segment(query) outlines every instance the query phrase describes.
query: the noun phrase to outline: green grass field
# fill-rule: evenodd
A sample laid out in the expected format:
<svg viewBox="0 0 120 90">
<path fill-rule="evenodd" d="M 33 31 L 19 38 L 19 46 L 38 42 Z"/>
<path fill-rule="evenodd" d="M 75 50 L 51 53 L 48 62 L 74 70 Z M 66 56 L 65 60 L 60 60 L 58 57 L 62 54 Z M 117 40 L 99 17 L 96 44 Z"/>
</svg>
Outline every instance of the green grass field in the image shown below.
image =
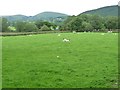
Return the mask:
<svg viewBox="0 0 120 90">
<path fill-rule="evenodd" d="M 101 35 L 101 33 L 82 33 L 78 34 L 68 33 L 62 33 L 61 36 L 56 36 L 59 34 L 43 34 L 28 36 L 19 36 L 3 37 L 2 40 L 3 44 L 2 55 L 2 61 L 3 79 L 2 77 L 3 84 L 3 88 L 25 88 L 23 87 L 36 88 L 117 88 L 118 70 L 118 36 L 113 33 L 106 33 L 105 35 Z M 70 39 L 70 42 L 66 43 L 61 41 L 64 37 Z"/>
</svg>

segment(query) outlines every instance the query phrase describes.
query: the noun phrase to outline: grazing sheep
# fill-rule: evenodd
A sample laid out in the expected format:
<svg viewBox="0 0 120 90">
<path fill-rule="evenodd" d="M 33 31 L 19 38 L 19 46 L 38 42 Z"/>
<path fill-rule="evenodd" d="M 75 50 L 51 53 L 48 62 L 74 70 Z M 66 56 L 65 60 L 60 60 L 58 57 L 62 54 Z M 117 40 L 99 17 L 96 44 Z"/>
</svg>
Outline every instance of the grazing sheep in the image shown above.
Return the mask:
<svg viewBox="0 0 120 90">
<path fill-rule="evenodd" d="M 33 36 L 31 35 L 26 35 L 29 36 Z"/>
<path fill-rule="evenodd" d="M 61 36 L 59 33 L 58 36 Z"/>
<path fill-rule="evenodd" d="M 56 57 L 59 58 L 59 56 Z"/>
<path fill-rule="evenodd" d="M 100 34 L 103 35 L 105 35 L 105 33 Z"/>
<path fill-rule="evenodd" d="M 112 31 L 108 31 L 108 33 L 112 33 Z"/>
<path fill-rule="evenodd" d="M 63 42 L 70 42 L 70 39 L 67 39 L 63 38 Z"/>
<path fill-rule="evenodd" d="M 86 33 L 86 31 L 83 32 Z"/>
<path fill-rule="evenodd" d="M 73 31 L 73 34 L 76 34 L 76 31 Z"/>
</svg>

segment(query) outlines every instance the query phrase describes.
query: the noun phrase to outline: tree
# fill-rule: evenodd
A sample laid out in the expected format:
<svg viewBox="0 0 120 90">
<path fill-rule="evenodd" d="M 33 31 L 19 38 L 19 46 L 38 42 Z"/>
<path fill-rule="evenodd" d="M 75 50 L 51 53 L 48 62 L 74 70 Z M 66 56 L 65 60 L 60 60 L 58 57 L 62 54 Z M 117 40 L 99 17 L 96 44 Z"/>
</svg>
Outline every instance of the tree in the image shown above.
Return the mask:
<svg viewBox="0 0 120 90">
<path fill-rule="evenodd" d="M 115 30 L 119 28 L 118 22 L 120 22 L 120 16 L 119 18 L 114 16 L 113 18 L 113 16 L 109 16 L 103 17 L 99 15 L 94 14 L 96 15 L 82 14 L 81 15 L 75 16 L 70 16 L 67 18 L 68 19 L 64 21 L 64 24 L 62 28 L 63 30 L 78 31 L 85 31 L 83 30 L 88 31 L 88 30 L 93 31 L 106 31 L 106 29 L 110 29 Z"/>
<path fill-rule="evenodd" d="M 17 23 L 16 21 L 15 28 L 16 26 L 16 31 L 21 32 L 25 31 L 25 26 L 26 22 L 18 21 Z"/>
<path fill-rule="evenodd" d="M 24 27 L 25 27 L 24 30 L 26 32 L 34 32 L 38 31 L 38 30 L 37 26 L 33 23 L 31 22 L 27 22 Z"/>
<path fill-rule="evenodd" d="M 36 21 L 35 24 L 39 29 L 44 25 L 45 25 L 50 28 L 51 26 L 56 27 L 56 25 L 52 23 L 46 21 L 42 21 L 40 20 L 41 21 Z"/>
<path fill-rule="evenodd" d="M 90 23 L 83 21 L 82 23 L 82 27 L 83 31 L 92 31 L 93 29 L 92 25 Z"/>
<path fill-rule="evenodd" d="M 0 32 L 2 32 L 2 18 L 0 18 Z"/>
<path fill-rule="evenodd" d="M 45 31 L 50 31 L 50 29 L 47 25 L 43 25 L 40 30 Z"/>
<path fill-rule="evenodd" d="M 38 29 L 36 25 L 32 22 L 25 22 L 20 21 L 16 22 L 15 28 L 16 26 L 16 31 L 21 32 L 34 32 L 38 31 Z"/>
<path fill-rule="evenodd" d="M 81 17 L 83 21 L 88 22 L 92 21 L 92 15 L 88 14 L 83 14 L 78 16 Z"/>
<path fill-rule="evenodd" d="M 116 17 L 110 16 L 106 18 L 106 20 L 105 24 L 106 28 L 110 30 L 113 29 L 117 29 L 118 27 L 118 18 Z"/>
<path fill-rule="evenodd" d="M 68 17 L 64 22 L 63 26 L 60 28 L 63 30 L 68 30 L 72 31 L 72 27 L 71 24 L 74 20 L 76 17 L 77 16 L 68 16 Z"/>
<path fill-rule="evenodd" d="M 2 18 L 2 30 L 3 32 L 7 32 L 8 30 L 9 23 L 8 22 L 6 18 Z"/>
<path fill-rule="evenodd" d="M 103 25 L 103 21 L 104 22 L 102 17 L 98 15 L 94 15 L 93 14 L 92 19 L 90 22 L 93 27 L 93 28 L 97 30 L 102 29 Z"/>
<path fill-rule="evenodd" d="M 82 22 L 82 18 L 80 17 L 75 17 L 77 18 L 73 18 L 67 25 L 68 30 L 73 31 L 81 31 Z"/>
<path fill-rule="evenodd" d="M 120 29 L 120 16 L 118 16 L 118 29 Z M 120 12 L 119 11 L 119 13 L 120 13 Z"/>
</svg>

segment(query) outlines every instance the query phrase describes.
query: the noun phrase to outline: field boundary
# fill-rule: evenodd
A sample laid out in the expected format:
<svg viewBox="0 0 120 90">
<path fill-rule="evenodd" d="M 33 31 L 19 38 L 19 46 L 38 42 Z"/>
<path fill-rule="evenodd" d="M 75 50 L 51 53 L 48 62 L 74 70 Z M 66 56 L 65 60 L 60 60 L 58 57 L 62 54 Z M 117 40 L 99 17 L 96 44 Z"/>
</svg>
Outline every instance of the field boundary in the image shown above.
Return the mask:
<svg viewBox="0 0 120 90">
<path fill-rule="evenodd" d="M 55 33 L 67 33 L 71 31 L 42 31 L 40 32 L 0 32 L 0 36 L 16 36 L 25 35 L 38 34 L 42 34 Z"/>
<path fill-rule="evenodd" d="M 69 30 L 67 31 L 46 31 L 32 32 L 0 32 L 0 36 L 14 36 L 27 35 L 38 34 L 42 34 L 55 33 L 68 33 L 73 32 Z M 109 31 L 107 30 L 103 32 L 101 31 L 92 31 L 94 32 L 97 33 L 95 32 L 100 33 L 107 33 Z M 119 30 L 117 28 L 116 30 L 112 30 L 114 34 L 115 33 L 118 33 Z"/>
</svg>

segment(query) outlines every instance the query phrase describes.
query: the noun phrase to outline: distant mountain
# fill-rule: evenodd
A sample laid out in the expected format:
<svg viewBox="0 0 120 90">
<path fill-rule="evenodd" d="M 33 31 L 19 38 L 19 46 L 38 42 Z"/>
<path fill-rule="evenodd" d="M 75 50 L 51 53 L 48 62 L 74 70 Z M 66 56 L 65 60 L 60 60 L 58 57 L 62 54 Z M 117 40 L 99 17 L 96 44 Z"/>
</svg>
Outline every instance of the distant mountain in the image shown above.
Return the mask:
<svg viewBox="0 0 120 90">
<path fill-rule="evenodd" d="M 29 20 L 29 17 L 24 15 L 14 15 L 10 16 L 2 16 L 6 18 L 7 18 L 8 21 L 21 21 L 25 20 L 25 22 L 28 18 Z"/>
<path fill-rule="evenodd" d="M 61 17 L 67 17 L 68 15 L 60 13 L 54 12 L 44 12 L 40 13 L 30 18 L 33 20 L 40 20 L 38 19 L 43 20 L 47 20 L 57 18 L 61 18 L 59 17 L 63 18 Z"/>
<path fill-rule="evenodd" d="M 6 16 L 2 16 L 8 19 L 8 21 L 11 21 L 9 22 L 14 21 L 31 21 L 42 20 L 51 22 L 55 23 L 59 23 L 64 21 L 67 17 L 68 16 L 70 16 L 62 13 L 52 12 L 43 12 L 41 13 L 40 13 L 34 16 L 31 16 L 19 15 Z"/>
<path fill-rule="evenodd" d="M 96 9 L 87 11 L 80 14 L 80 15 L 83 14 L 97 14 L 103 16 L 118 16 L 118 6 L 116 5 L 112 5 L 114 6 L 108 6 Z"/>
<path fill-rule="evenodd" d="M 40 20 L 47 21 L 58 24 L 62 24 L 60 23 L 62 22 L 67 19 L 67 18 L 69 15 L 61 13 L 55 12 L 44 12 L 40 13 L 34 16 L 30 16 L 20 15 L 4 16 L 2 16 L 8 19 L 8 21 L 12 22 L 10 21 L 33 21 Z M 112 5 L 114 6 L 108 6 L 92 10 L 86 11 L 78 15 L 85 14 L 97 14 L 103 16 L 118 16 L 118 6 L 116 5 Z"/>
</svg>

